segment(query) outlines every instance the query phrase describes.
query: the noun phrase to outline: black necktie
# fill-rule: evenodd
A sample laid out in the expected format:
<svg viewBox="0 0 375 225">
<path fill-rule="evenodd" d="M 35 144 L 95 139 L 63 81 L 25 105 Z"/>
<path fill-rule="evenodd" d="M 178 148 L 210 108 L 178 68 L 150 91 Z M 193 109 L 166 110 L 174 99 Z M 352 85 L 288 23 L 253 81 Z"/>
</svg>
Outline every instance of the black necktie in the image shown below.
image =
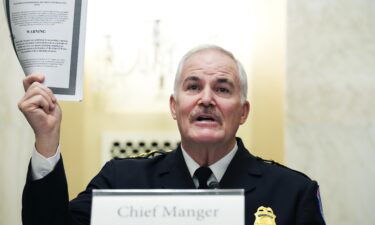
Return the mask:
<svg viewBox="0 0 375 225">
<path fill-rule="evenodd" d="M 208 167 L 201 167 L 197 169 L 194 174 L 197 178 L 199 182 L 198 190 L 199 189 L 208 189 L 207 182 L 212 173 L 211 169 Z"/>
</svg>

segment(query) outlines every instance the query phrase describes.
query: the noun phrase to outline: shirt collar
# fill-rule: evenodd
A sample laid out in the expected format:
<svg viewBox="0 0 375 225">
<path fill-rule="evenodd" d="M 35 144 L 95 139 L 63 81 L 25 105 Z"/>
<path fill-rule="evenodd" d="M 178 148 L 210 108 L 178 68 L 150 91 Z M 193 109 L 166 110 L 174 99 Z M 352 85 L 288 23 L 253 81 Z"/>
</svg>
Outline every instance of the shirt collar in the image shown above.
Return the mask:
<svg viewBox="0 0 375 225">
<path fill-rule="evenodd" d="M 213 164 L 209 166 L 218 182 L 221 180 L 229 164 L 233 158 L 238 149 L 237 143 L 236 141 L 235 145 L 232 150 L 228 153 L 222 158 Z M 192 178 L 194 174 L 194 173 L 200 166 L 184 149 L 180 144 L 182 150 L 183 156 L 191 176 Z"/>
</svg>

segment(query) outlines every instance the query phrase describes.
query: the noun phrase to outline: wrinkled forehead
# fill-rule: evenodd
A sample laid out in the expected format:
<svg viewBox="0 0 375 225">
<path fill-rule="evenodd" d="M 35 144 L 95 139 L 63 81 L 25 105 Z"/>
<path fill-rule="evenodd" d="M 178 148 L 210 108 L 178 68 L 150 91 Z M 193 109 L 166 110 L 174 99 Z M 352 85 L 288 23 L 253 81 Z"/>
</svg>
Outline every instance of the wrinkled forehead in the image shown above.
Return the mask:
<svg viewBox="0 0 375 225">
<path fill-rule="evenodd" d="M 182 74 L 181 80 L 184 80 L 187 76 L 196 75 L 220 75 L 224 76 L 229 77 L 235 80 L 239 80 L 238 74 L 238 70 L 236 61 L 230 56 L 218 50 L 214 49 L 205 50 L 199 51 L 193 54 L 188 58 L 186 60 L 183 66 L 182 70 Z"/>
</svg>

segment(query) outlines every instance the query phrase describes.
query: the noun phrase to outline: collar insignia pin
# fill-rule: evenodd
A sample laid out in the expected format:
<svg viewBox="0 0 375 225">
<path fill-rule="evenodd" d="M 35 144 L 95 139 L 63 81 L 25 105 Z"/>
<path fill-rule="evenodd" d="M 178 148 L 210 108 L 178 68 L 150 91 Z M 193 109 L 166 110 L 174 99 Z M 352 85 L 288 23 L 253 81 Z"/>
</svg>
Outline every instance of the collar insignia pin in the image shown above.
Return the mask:
<svg viewBox="0 0 375 225">
<path fill-rule="evenodd" d="M 276 217 L 273 212 L 273 210 L 269 207 L 260 206 L 257 210 L 258 211 L 254 214 L 255 216 L 255 220 L 254 225 L 276 225 L 275 218 L 276 220 Z"/>
</svg>

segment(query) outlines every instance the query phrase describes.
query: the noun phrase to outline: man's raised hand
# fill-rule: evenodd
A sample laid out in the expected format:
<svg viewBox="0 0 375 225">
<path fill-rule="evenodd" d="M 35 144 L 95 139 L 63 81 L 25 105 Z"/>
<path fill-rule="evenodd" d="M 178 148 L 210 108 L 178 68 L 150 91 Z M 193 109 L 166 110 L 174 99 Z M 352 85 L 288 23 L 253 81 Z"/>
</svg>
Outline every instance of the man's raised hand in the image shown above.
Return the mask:
<svg viewBox="0 0 375 225">
<path fill-rule="evenodd" d="M 60 133 L 60 129 L 62 114 L 61 110 L 54 95 L 51 90 L 42 84 L 45 78 L 43 74 L 38 73 L 34 73 L 27 76 L 23 81 L 23 85 L 25 90 L 25 94 L 18 104 L 19 109 L 23 113 L 34 132 L 36 143 L 36 148 L 39 153 L 48 158 L 55 154 L 59 143 Z"/>
</svg>

